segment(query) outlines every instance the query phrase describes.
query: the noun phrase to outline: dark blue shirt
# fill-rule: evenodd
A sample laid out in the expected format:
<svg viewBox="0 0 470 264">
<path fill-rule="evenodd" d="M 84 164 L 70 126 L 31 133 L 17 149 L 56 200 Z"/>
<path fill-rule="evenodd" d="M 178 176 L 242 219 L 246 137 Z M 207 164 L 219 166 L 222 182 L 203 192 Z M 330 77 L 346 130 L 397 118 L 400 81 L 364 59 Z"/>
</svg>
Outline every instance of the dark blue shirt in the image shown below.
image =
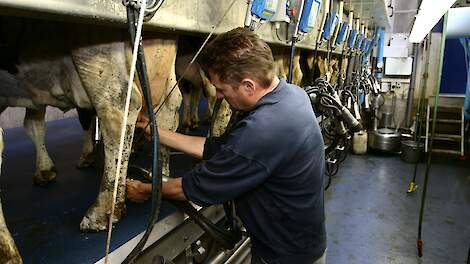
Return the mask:
<svg viewBox="0 0 470 264">
<path fill-rule="evenodd" d="M 302 89 L 281 80 L 278 86 L 271 92 L 262 97 L 253 110 L 248 113 L 220 138 L 208 138 L 205 143 L 203 157 L 207 161 L 183 176 L 182 187 L 187 198 L 202 206 L 223 203 L 230 200 L 235 200 L 237 214 L 243 222 L 252 240 L 252 251 L 267 261 L 275 260 L 279 263 L 312 263 L 322 255 L 326 247 L 323 182 L 324 176 L 324 145 L 319 126 L 307 95 Z"/>
</svg>

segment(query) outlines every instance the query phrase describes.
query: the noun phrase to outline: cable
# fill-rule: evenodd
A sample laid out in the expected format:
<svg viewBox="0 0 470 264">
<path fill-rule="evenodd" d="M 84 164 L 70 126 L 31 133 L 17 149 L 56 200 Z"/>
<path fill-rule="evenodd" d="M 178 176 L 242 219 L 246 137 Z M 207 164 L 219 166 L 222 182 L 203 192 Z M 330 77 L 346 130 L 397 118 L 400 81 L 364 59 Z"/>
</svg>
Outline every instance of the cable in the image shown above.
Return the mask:
<svg viewBox="0 0 470 264">
<path fill-rule="evenodd" d="M 173 86 L 170 91 L 167 95 L 163 100 L 159 107 L 157 108 L 158 104 L 153 106 L 153 115 L 157 115 L 174 90 L 185 76 L 187 72 L 195 61 L 201 52 L 202 50 L 208 42 L 210 38 L 214 33 L 233 6 L 238 0 L 233 0 L 232 2 L 226 10 L 219 20 L 216 25 L 213 26 L 211 31 L 206 38 L 200 47 L 183 72 L 180 77 L 177 81 Z M 144 135 L 146 129 L 150 123 L 143 128 L 143 129 L 137 137 L 136 141 L 140 141 Z"/>
<path fill-rule="evenodd" d="M 119 184 L 120 172 L 122 164 L 122 158 L 125 138 L 127 126 L 127 122 L 129 111 L 131 95 L 133 83 L 135 69 L 137 58 L 137 51 L 139 41 L 141 36 L 141 32 L 143 23 L 144 12 L 146 4 L 146 0 L 142 0 L 142 7 L 140 10 L 139 17 L 137 25 L 136 36 L 134 43 L 133 55 L 131 65 L 128 84 L 124 111 L 121 125 L 119 147 L 118 151 L 117 164 L 115 176 L 114 181 L 113 196 L 108 226 L 108 232 L 106 245 L 105 264 L 107 264 L 109 255 L 110 244 L 112 231 L 112 226 L 116 202 L 117 192 Z"/>
</svg>

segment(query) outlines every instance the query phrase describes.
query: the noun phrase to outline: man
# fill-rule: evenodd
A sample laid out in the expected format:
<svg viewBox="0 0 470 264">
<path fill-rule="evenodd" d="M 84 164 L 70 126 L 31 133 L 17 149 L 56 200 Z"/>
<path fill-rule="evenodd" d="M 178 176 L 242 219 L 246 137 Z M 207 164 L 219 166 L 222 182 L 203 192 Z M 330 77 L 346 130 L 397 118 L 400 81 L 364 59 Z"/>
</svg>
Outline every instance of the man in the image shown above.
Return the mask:
<svg viewBox="0 0 470 264">
<path fill-rule="evenodd" d="M 159 128 L 160 143 L 206 161 L 182 177 L 173 179 L 163 184 L 163 196 L 169 199 L 190 200 L 202 206 L 223 203 L 230 200 L 235 200 L 236 210 L 252 240 L 252 263 L 277 263 L 300 264 L 325 263 L 326 238 L 324 212 L 323 182 L 324 168 L 324 145 L 319 127 L 307 95 L 299 87 L 289 84 L 275 76 L 273 56 L 269 46 L 254 33 L 243 28 L 238 28 L 220 35 L 207 45 L 200 58 L 201 66 L 217 89 L 217 97 L 226 99 L 233 108 L 244 112 L 245 116 L 235 124 L 219 138 L 205 138 L 182 135 Z M 132 180 L 127 187 L 128 199 L 139 202 L 145 200 L 150 196 L 151 185 Z M 137 127 L 147 126 L 147 120 L 138 122 Z"/>
</svg>

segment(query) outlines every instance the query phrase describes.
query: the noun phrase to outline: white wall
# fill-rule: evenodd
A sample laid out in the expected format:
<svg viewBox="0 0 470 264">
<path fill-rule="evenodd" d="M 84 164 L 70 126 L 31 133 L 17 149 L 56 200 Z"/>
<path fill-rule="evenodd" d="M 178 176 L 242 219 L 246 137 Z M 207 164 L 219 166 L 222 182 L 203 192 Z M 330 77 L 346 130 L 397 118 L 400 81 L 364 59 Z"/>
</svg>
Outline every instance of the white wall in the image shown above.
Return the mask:
<svg viewBox="0 0 470 264">
<path fill-rule="evenodd" d="M 25 108 L 17 107 L 8 107 L 0 116 L 0 126 L 4 129 L 10 128 L 19 127 L 23 126 L 23 122 L 25 114 Z M 60 119 L 77 116 L 77 113 L 75 109 L 69 111 L 64 114 L 60 109 L 53 107 L 47 107 L 46 112 L 46 121 L 50 121 Z"/>
</svg>

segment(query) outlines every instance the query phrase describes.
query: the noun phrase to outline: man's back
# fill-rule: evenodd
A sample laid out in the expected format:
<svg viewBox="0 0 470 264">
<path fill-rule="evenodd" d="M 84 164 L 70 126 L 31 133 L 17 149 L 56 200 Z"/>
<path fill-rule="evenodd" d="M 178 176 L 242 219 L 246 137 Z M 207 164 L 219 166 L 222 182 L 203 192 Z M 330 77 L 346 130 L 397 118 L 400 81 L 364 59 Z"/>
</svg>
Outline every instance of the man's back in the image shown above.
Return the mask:
<svg viewBox="0 0 470 264">
<path fill-rule="evenodd" d="M 244 222 L 252 238 L 254 251 L 263 257 L 287 258 L 291 260 L 296 256 L 300 256 L 297 263 L 302 263 L 305 258 L 311 263 L 322 255 L 325 249 L 325 241 L 323 187 L 324 145 L 320 130 L 307 95 L 299 88 L 281 81 L 279 86 L 260 100 L 255 108 L 247 117 L 240 121 L 230 134 L 225 147 L 233 148 L 236 153 L 261 164 L 264 170 L 253 175 L 251 177 L 263 178 L 263 183 L 257 187 L 243 194 L 236 200 L 237 212 Z"/>
<path fill-rule="evenodd" d="M 326 239 L 324 219 L 323 181 L 324 175 L 324 146 L 319 127 L 307 96 L 300 88 L 281 81 L 277 88 L 263 97 L 252 111 L 221 138 L 207 138 L 204 150 L 204 156 L 208 161 L 183 177 L 183 189 L 187 197 L 201 205 L 216 204 L 235 199 L 237 211 L 252 239 L 253 253 L 267 260 L 277 260 L 281 263 L 312 263 L 322 255 L 326 247 Z"/>
</svg>

